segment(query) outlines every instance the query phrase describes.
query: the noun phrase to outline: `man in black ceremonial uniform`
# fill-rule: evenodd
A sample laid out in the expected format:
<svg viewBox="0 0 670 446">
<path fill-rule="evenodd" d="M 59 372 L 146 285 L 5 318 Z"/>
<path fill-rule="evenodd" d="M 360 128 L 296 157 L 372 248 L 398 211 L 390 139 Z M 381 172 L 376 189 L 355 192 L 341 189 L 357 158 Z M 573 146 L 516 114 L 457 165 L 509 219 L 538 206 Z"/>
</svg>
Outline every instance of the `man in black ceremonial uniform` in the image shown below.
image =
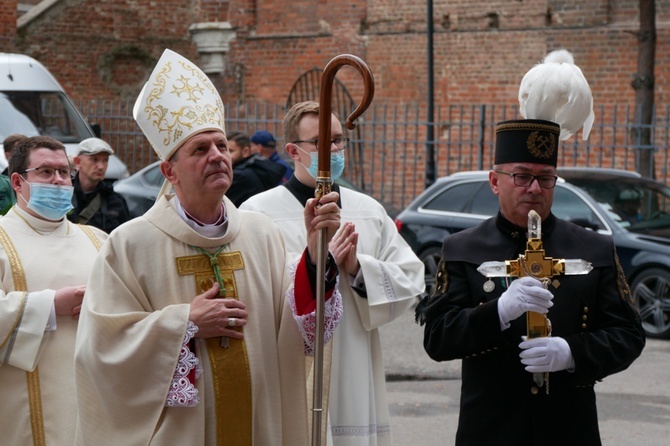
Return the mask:
<svg viewBox="0 0 670 446">
<path fill-rule="evenodd" d="M 625 369 L 639 356 L 645 344 L 645 336 L 611 238 L 556 218 L 551 212 L 556 172 L 559 125 L 549 121 L 527 119 L 499 123 L 496 128 L 495 164 L 489 174 L 490 187 L 499 198 L 500 209 L 497 215 L 476 227 L 448 236 L 443 246 L 435 293 L 417 308 L 417 316 L 425 325 L 424 348 L 435 361 L 462 359 L 462 386 L 456 446 L 549 446 L 600 445 L 594 384 L 607 376 Z M 476 270 L 484 262 L 516 259 L 526 251 L 528 212 L 535 210 L 542 219 L 541 234 L 546 256 L 556 259 L 584 259 L 594 267 L 588 274 L 557 276 L 547 290 L 536 277 L 499 277 L 489 279 Z M 526 340 L 526 311 L 546 314 L 551 322 L 551 336 Z M 534 380 L 533 373 L 549 377 L 542 386 Z"/>
</svg>

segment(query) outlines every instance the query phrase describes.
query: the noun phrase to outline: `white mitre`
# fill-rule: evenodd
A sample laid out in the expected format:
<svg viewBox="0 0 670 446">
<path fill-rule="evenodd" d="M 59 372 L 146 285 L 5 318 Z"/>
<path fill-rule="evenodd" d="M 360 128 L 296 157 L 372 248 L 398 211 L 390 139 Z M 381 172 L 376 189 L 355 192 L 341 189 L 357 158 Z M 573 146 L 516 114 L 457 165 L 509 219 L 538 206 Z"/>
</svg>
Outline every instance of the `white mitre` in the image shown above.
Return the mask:
<svg viewBox="0 0 670 446">
<path fill-rule="evenodd" d="M 153 148 L 162 160 L 168 160 L 174 153 L 189 137 L 206 131 L 219 130 L 225 133 L 225 121 L 224 108 L 220 96 L 209 78 L 196 65 L 173 51 L 166 48 L 137 99 L 133 109 L 134 118 Z"/>
</svg>

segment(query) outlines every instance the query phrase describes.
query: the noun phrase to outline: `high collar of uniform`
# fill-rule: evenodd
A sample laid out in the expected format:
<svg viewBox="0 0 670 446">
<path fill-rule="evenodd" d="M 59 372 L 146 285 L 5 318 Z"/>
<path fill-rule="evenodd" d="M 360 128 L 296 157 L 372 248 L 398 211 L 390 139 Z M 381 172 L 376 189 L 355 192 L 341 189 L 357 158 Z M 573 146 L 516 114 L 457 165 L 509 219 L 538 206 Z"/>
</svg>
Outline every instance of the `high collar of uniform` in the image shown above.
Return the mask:
<svg viewBox="0 0 670 446">
<path fill-rule="evenodd" d="M 503 216 L 501 212 L 498 212 L 496 219 L 496 225 L 501 232 L 507 237 L 513 240 L 518 240 L 524 242 L 527 240 L 527 228 L 518 226 L 511 222 Z M 546 219 L 542 221 L 542 237 L 544 238 L 550 235 L 556 223 L 556 218 L 551 212 Z"/>
</svg>

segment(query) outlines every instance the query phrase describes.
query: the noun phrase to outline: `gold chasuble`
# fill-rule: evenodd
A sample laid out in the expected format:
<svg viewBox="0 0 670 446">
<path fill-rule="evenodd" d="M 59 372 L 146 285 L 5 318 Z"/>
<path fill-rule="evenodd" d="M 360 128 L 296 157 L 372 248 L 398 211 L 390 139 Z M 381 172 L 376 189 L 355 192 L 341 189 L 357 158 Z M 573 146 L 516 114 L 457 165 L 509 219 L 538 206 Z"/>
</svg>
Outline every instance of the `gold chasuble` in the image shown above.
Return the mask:
<svg viewBox="0 0 670 446">
<path fill-rule="evenodd" d="M 252 403 L 251 380 L 248 358 L 244 340 L 239 340 L 224 338 L 208 338 L 206 342 L 212 373 L 212 379 L 216 396 L 216 431 L 217 445 L 252 446 Z M 193 274 L 197 293 L 201 294 L 210 289 L 218 281 L 220 285 L 219 297 L 239 299 L 233 271 L 244 269 L 244 262 L 240 252 L 221 253 L 225 245 L 211 255 L 202 249 L 196 248 L 201 254 L 176 258 L 178 272 L 180 276 Z M 235 330 L 241 331 L 243 327 L 236 327 Z"/>
</svg>

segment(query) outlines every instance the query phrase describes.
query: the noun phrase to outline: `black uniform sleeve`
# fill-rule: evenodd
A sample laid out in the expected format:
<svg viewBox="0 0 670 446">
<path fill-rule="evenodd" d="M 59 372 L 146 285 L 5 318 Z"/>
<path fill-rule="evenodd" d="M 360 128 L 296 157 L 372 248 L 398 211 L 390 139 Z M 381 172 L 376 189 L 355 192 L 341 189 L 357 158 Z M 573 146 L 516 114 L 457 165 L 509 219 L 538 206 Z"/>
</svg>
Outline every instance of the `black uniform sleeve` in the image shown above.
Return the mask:
<svg viewBox="0 0 670 446">
<path fill-rule="evenodd" d="M 639 313 L 633 302 L 613 245 L 609 245 L 614 259 L 613 266 L 598 268 L 597 305 L 585 314 L 582 332 L 564 337 L 570 346 L 575 363 L 574 379 L 581 383 L 591 383 L 612 374 L 626 369 L 641 353 L 645 344 L 645 336 Z"/>
</svg>

